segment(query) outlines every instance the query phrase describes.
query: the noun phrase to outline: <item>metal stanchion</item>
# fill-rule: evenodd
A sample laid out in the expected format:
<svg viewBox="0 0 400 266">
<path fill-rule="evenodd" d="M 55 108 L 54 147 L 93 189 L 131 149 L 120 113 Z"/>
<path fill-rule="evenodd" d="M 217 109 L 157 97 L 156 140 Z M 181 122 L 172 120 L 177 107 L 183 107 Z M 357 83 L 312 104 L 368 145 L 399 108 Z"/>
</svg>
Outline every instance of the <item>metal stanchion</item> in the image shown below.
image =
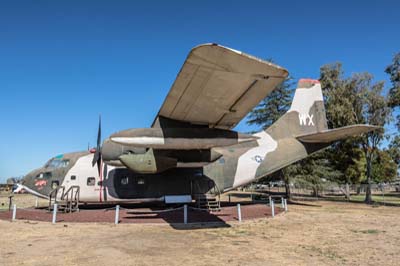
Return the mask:
<svg viewBox="0 0 400 266">
<path fill-rule="evenodd" d="M 120 205 L 116 205 L 115 214 L 115 224 L 117 225 L 119 222 L 119 215 Z"/>
<path fill-rule="evenodd" d="M 12 217 L 12 221 L 15 221 L 16 219 L 16 213 L 17 207 L 16 209 L 16 204 L 14 204 L 13 207 Z"/>
<path fill-rule="evenodd" d="M 58 204 L 54 204 L 53 206 L 53 210 L 52 223 L 55 224 L 56 223 L 56 219 L 57 211 Z"/>
<path fill-rule="evenodd" d="M 271 206 L 272 197 L 270 195 L 269 198 L 269 205 Z"/>
<path fill-rule="evenodd" d="M 281 197 L 281 206 L 283 210 L 284 208 L 285 205 L 284 204 L 284 199 L 285 198 Z"/>
<path fill-rule="evenodd" d="M 275 215 L 275 209 L 274 202 L 272 199 L 270 203 L 271 205 L 271 211 L 272 219 Z"/>
<path fill-rule="evenodd" d="M 288 211 L 287 200 L 288 199 L 284 199 L 284 207 L 286 213 Z"/>
<path fill-rule="evenodd" d="M 9 212 L 11 209 L 12 203 L 13 195 L 11 195 L 7 198 L 9 198 Z"/>
<path fill-rule="evenodd" d="M 187 224 L 187 217 L 188 219 L 187 214 L 187 204 L 185 204 L 184 207 L 184 224 Z"/>
<path fill-rule="evenodd" d="M 241 208 L 240 204 L 237 204 L 237 208 L 238 220 L 240 223 L 242 221 L 241 212 Z"/>
</svg>

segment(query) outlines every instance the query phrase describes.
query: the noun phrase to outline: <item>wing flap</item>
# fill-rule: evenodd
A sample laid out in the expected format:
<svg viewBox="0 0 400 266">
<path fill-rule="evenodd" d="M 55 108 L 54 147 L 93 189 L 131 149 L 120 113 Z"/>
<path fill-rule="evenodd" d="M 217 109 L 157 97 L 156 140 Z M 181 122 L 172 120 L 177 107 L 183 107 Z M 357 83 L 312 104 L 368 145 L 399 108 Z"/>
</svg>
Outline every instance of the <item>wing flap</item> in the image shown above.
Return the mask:
<svg viewBox="0 0 400 266">
<path fill-rule="evenodd" d="M 366 133 L 374 130 L 381 129 L 381 127 L 368 125 L 354 125 L 333 129 L 311 134 L 296 137 L 297 139 L 303 142 L 312 143 L 328 143 L 332 142 L 349 137 L 362 134 L 362 133 Z"/>
</svg>

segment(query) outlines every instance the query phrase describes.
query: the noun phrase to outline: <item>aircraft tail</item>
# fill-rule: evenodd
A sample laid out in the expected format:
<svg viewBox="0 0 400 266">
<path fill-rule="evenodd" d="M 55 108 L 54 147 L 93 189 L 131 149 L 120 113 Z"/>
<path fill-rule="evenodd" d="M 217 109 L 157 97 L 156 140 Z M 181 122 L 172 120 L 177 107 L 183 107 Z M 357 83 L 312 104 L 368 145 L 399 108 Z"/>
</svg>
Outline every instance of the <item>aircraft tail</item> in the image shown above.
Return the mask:
<svg viewBox="0 0 400 266">
<path fill-rule="evenodd" d="M 290 109 L 275 123 L 271 127 L 267 129 L 267 132 L 273 136 L 279 138 L 294 137 L 304 143 L 328 143 L 351 136 L 357 135 L 380 128 L 375 126 L 365 125 L 355 125 L 329 130 L 327 124 L 324 102 L 321 86 L 319 80 L 305 79 L 301 79 L 298 83 L 298 87 L 295 92 L 293 100 Z"/>
<path fill-rule="evenodd" d="M 324 104 L 321 86 L 319 80 L 305 79 L 301 79 L 298 83 L 298 87 L 295 92 L 293 100 L 290 108 L 285 115 L 284 115 L 275 123 L 271 127 L 266 130 L 272 133 L 276 133 L 280 136 L 286 136 L 288 135 L 297 137 L 301 135 L 312 134 L 318 132 L 323 131 L 328 129 Z"/>
</svg>

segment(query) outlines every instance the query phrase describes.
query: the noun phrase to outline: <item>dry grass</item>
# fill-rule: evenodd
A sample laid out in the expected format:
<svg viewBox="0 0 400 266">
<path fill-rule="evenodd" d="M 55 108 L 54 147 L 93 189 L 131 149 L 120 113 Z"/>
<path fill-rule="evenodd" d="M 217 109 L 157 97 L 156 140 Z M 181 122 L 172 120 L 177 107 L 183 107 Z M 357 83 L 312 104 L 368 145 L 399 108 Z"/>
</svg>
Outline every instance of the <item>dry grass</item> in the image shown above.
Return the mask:
<svg viewBox="0 0 400 266">
<path fill-rule="evenodd" d="M 48 200 L 40 198 L 38 198 L 29 194 L 15 194 L 12 199 L 12 203 L 17 205 L 18 208 L 25 208 L 34 207 L 36 203 L 36 198 L 38 201 L 38 206 L 42 207 L 47 206 L 48 206 Z M 12 193 L 2 192 L 0 194 L 0 210 L 4 210 L 9 208 L 9 197 Z"/>
<path fill-rule="evenodd" d="M 373 207 L 357 204 L 326 202 L 312 202 L 313 206 L 291 205 L 289 213 L 274 218 L 242 223 L 234 223 L 228 228 L 217 228 L 178 230 L 166 225 L 123 224 L 116 226 L 108 224 L 70 224 L 60 223 L 54 226 L 48 223 L 20 221 L 13 223 L 6 221 L 0 221 L 0 265 L 175 265 L 340 265 L 398 265 L 400 260 L 399 248 L 400 244 L 400 210 L 395 207 Z"/>
</svg>

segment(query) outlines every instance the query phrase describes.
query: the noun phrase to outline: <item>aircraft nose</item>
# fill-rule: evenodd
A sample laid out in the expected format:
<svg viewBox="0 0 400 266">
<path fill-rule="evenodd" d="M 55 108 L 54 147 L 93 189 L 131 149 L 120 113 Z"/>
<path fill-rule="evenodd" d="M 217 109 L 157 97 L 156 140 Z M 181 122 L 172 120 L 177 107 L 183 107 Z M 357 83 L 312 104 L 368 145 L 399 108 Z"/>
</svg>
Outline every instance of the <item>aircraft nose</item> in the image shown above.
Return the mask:
<svg viewBox="0 0 400 266">
<path fill-rule="evenodd" d="M 31 189 L 36 190 L 35 183 L 36 179 L 35 177 L 37 176 L 37 172 L 36 170 L 31 172 L 27 174 L 26 174 L 22 180 L 21 185 L 22 185 Z"/>
<path fill-rule="evenodd" d="M 17 184 L 17 186 L 16 190 L 21 190 L 25 188 L 29 188 L 30 189 L 35 190 L 34 181 L 34 175 L 30 174 L 26 174 L 28 175 L 25 175 L 19 184 Z"/>
<path fill-rule="evenodd" d="M 24 186 L 20 184 L 15 184 L 13 188 L 13 193 L 20 193 L 24 188 Z"/>
<path fill-rule="evenodd" d="M 30 173 L 23 178 L 21 183 L 17 185 L 16 190 L 15 188 L 14 193 L 18 193 L 19 192 L 24 191 L 39 197 L 46 198 L 48 197 L 40 190 L 47 184 L 45 183 L 41 183 L 39 182 L 43 180 L 39 180 L 35 179 L 36 175 L 35 173 Z"/>
</svg>

